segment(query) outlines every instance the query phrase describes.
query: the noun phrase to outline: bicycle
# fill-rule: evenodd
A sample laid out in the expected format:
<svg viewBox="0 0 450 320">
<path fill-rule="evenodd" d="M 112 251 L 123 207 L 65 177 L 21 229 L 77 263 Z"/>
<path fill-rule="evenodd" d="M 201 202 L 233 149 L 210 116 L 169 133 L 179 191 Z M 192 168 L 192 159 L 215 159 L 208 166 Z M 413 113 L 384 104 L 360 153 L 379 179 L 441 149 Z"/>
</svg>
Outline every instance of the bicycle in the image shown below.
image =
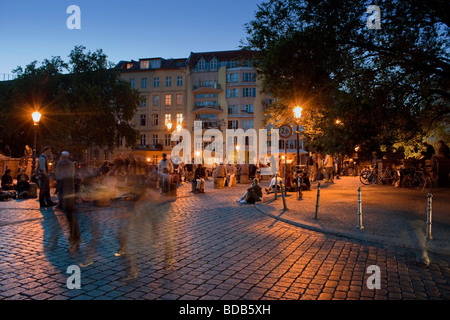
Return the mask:
<svg viewBox="0 0 450 320">
<path fill-rule="evenodd" d="M 394 183 L 398 178 L 397 174 L 396 173 L 392 168 L 388 167 L 379 175 L 377 170 L 371 169 L 367 167 L 365 167 L 362 171 L 360 175 L 360 180 L 364 185 L 368 185 L 381 182 L 386 182 L 390 184 Z"/>
<path fill-rule="evenodd" d="M 421 192 L 425 191 L 430 192 L 432 188 L 432 180 L 428 173 L 422 169 L 414 169 L 408 174 L 407 174 L 403 180 L 403 186 L 408 188 L 412 190 L 417 190 L 422 189 Z"/>
</svg>

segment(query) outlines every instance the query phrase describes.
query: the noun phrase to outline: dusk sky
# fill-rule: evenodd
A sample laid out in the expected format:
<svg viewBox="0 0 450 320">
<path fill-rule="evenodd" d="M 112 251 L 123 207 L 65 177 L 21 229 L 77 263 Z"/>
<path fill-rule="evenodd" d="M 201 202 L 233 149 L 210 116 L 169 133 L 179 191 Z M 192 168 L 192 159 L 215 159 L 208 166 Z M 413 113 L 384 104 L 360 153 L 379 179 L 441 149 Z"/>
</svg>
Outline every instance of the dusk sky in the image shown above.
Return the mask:
<svg viewBox="0 0 450 320">
<path fill-rule="evenodd" d="M 60 56 L 66 61 L 71 50 L 77 45 L 83 45 L 90 50 L 103 49 L 109 61 L 116 63 L 122 60 L 156 57 L 169 58 L 189 57 L 190 52 L 229 50 L 239 49 L 240 41 L 245 38 L 245 24 L 254 18 L 254 14 L 257 9 L 257 4 L 262 4 L 264 0 L 229 0 L 225 1 L 211 0 L 170 0 L 166 1 L 148 0 L 113 1 L 99 0 L 55 0 L 27 1 L 2 1 L 0 13 L 0 77 L 3 73 L 10 74 L 18 65 L 23 67 L 35 60 L 39 61 L 54 56 Z M 81 11 L 81 30 L 71 30 L 67 28 L 66 21 L 72 15 L 65 12 L 70 5 L 77 5 Z"/>
</svg>

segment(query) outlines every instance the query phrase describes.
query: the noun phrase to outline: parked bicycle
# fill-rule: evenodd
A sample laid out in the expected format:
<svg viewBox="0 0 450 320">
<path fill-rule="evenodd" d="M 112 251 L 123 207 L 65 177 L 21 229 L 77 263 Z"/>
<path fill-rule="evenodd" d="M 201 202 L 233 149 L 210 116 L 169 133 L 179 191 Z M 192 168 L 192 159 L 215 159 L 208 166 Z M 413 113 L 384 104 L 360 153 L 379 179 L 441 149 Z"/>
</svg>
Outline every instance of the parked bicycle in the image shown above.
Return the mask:
<svg viewBox="0 0 450 320">
<path fill-rule="evenodd" d="M 407 172 L 403 178 L 403 186 L 409 188 L 413 190 L 419 190 L 423 191 L 430 192 L 432 188 L 432 180 L 430 176 L 427 172 L 422 169 L 413 169 L 408 172 L 408 174 Z"/>
<path fill-rule="evenodd" d="M 389 167 L 388 167 L 383 171 L 379 174 L 378 170 L 375 170 L 368 167 L 366 167 L 361 171 L 360 180 L 363 184 L 368 185 L 376 183 L 380 183 L 384 182 L 388 184 L 392 184 L 399 178 L 396 171 Z"/>
</svg>

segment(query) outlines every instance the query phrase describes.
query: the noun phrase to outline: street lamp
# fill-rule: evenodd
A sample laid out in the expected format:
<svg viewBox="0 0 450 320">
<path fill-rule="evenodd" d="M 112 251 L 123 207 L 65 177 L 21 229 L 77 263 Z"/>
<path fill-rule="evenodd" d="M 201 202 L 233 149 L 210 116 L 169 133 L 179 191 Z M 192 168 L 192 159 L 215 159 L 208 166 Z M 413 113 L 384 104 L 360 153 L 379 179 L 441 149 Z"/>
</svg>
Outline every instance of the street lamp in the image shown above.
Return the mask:
<svg viewBox="0 0 450 320">
<path fill-rule="evenodd" d="M 173 123 L 170 122 L 166 123 L 167 128 L 170 130 L 171 130 L 172 126 L 172 124 Z"/>
<path fill-rule="evenodd" d="M 296 130 L 297 136 L 297 167 L 298 169 L 300 164 L 300 160 L 299 141 L 299 133 L 300 129 L 299 120 L 301 117 L 301 113 L 303 109 L 299 106 L 296 106 L 293 111 L 294 113 L 294 117 L 296 118 L 297 122 L 297 132 Z"/>
<path fill-rule="evenodd" d="M 33 152 L 32 162 L 31 173 L 31 177 L 33 177 L 35 173 L 36 167 L 36 152 L 37 136 L 37 132 L 39 123 L 41 116 L 41 115 L 38 111 L 34 111 L 36 112 L 32 113 L 32 117 L 34 124 L 34 133 Z"/>
<path fill-rule="evenodd" d="M 300 143 L 299 136 L 300 128 L 299 121 L 301 117 L 302 108 L 300 106 L 296 106 L 293 111 L 297 122 L 297 131 L 296 129 L 297 137 L 297 172 L 296 170 L 297 175 L 297 179 L 299 179 L 300 167 L 300 156 L 299 141 Z M 299 184 L 298 182 L 299 199 L 302 199 L 302 189 L 301 191 L 302 186 L 302 182 L 303 178 L 301 178 Z"/>
</svg>

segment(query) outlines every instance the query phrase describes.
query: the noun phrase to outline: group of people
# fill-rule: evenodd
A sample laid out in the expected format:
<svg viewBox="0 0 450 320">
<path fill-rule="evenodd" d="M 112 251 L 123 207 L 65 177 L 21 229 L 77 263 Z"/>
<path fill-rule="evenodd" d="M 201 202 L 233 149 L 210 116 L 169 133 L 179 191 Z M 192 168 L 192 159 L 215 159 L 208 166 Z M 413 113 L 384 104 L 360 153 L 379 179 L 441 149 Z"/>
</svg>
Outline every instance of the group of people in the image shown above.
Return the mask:
<svg viewBox="0 0 450 320">
<path fill-rule="evenodd" d="M 10 169 L 6 169 L 1 179 L 0 200 L 6 200 L 12 198 L 20 199 L 24 199 L 29 197 L 30 186 L 29 179 L 28 175 L 24 171 L 24 169 L 20 168 L 16 179 L 17 183 L 15 185 L 11 172 L 13 171 Z"/>
<path fill-rule="evenodd" d="M 423 149 L 420 154 L 419 159 L 421 162 L 422 166 L 424 166 L 426 160 L 430 160 L 430 163 L 433 171 L 437 171 L 437 164 L 440 158 L 441 159 L 450 159 L 450 149 L 445 143 L 443 140 L 439 140 L 438 143 L 437 153 L 433 146 L 424 141 L 422 145 Z"/>
<path fill-rule="evenodd" d="M 309 180 L 313 182 L 320 180 L 323 178 L 328 182 L 333 183 L 335 178 L 338 179 L 342 172 L 342 167 L 344 162 L 345 162 L 340 154 L 334 156 L 329 153 L 323 155 L 319 153 L 313 152 L 312 153 L 308 160 Z"/>
</svg>

